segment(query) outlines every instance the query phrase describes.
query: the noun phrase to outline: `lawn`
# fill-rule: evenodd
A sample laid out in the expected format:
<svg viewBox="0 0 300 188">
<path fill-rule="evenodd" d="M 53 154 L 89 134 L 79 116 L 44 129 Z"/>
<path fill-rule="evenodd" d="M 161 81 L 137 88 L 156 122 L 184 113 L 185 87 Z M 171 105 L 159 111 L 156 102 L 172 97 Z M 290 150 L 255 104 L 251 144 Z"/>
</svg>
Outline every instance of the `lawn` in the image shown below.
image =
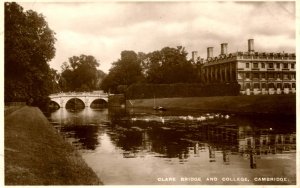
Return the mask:
<svg viewBox="0 0 300 188">
<path fill-rule="evenodd" d="M 236 113 L 263 114 L 267 114 L 296 115 L 296 95 L 253 95 L 251 96 L 232 96 L 210 97 L 200 97 L 178 98 L 170 98 L 148 99 L 140 99 L 127 101 L 127 106 L 135 108 L 135 107 L 152 108 L 156 103 L 156 106 L 162 106 L 170 110 L 175 109 L 199 110 L 210 111 L 223 111 Z"/>
</svg>

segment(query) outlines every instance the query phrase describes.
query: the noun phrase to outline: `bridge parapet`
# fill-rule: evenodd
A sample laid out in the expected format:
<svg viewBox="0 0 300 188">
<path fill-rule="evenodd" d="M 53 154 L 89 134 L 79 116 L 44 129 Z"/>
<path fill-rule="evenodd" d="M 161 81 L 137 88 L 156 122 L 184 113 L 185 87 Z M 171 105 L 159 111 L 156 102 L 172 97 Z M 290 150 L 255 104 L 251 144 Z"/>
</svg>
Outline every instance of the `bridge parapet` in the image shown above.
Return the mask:
<svg viewBox="0 0 300 188">
<path fill-rule="evenodd" d="M 69 92 L 65 93 L 58 93 L 50 94 L 49 97 L 65 96 L 108 96 L 108 94 L 107 93 L 103 93 L 89 92 Z"/>
</svg>

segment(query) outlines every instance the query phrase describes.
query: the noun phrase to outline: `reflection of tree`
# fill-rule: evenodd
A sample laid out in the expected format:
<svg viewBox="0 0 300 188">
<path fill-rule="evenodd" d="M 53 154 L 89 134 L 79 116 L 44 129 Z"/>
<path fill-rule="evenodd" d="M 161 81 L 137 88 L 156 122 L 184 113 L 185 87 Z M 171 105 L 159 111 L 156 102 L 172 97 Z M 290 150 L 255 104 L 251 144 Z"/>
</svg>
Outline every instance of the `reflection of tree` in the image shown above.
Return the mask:
<svg viewBox="0 0 300 188">
<path fill-rule="evenodd" d="M 234 124 L 239 125 L 239 127 L 247 127 L 251 128 L 250 133 L 251 135 L 253 132 L 257 132 L 259 134 L 263 134 L 263 132 L 271 128 L 272 128 L 273 133 L 290 133 L 294 131 L 295 131 L 296 117 L 294 116 L 272 116 L 268 117 L 252 116 L 241 116 L 243 117 L 234 118 L 233 121 Z"/>
<path fill-rule="evenodd" d="M 117 124 L 119 124 L 121 120 L 125 118 L 126 116 L 127 118 L 128 113 L 127 115 L 126 109 L 117 107 L 113 108 L 115 107 L 110 107 L 108 111 L 109 118 L 112 124 L 112 125 Z"/>
<path fill-rule="evenodd" d="M 99 127 L 97 126 L 67 126 L 62 128 L 62 132 L 69 133 L 73 133 L 75 134 L 71 136 L 77 139 L 80 144 L 82 148 L 91 150 L 95 150 L 95 148 L 99 145 L 98 138 L 98 131 Z"/>
<path fill-rule="evenodd" d="M 198 151 L 203 150 L 209 151 L 207 146 L 210 146 L 213 150 L 211 151 L 223 151 L 223 162 L 229 165 L 229 160 L 231 153 L 241 152 L 241 154 L 250 154 L 250 151 L 255 150 L 253 154 L 264 153 L 278 153 L 278 152 L 294 148 L 296 139 L 295 134 L 287 134 L 285 130 L 281 135 L 281 129 L 278 128 L 276 123 L 272 124 L 271 122 L 264 120 L 261 121 L 270 123 L 261 127 L 251 124 L 250 121 L 239 122 L 239 124 L 235 124 L 235 122 L 210 122 L 194 123 L 190 122 L 183 124 L 179 122 L 166 122 L 163 124 L 158 122 L 137 120 L 133 121 L 126 120 L 125 116 L 121 116 L 116 113 L 110 116 L 114 118 L 111 137 L 115 145 L 124 149 L 127 157 L 137 156 L 136 154 L 145 152 L 156 152 L 161 157 L 174 158 L 178 158 L 182 163 L 192 154 L 197 157 Z M 288 125 L 287 131 L 293 130 L 293 126 Z M 267 129 L 271 124 L 274 129 Z M 269 150 L 276 146 L 277 150 Z"/>
<path fill-rule="evenodd" d="M 135 150 L 141 147 L 142 145 L 142 133 L 138 131 L 135 131 L 127 130 L 125 131 L 120 133 L 118 139 L 117 146 L 122 148 L 122 149 L 126 151 L 130 151 Z"/>
<path fill-rule="evenodd" d="M 152 151 L 162 154 L 166 155 L 166 157 L 172 158 L 177 157 L 181 157 L 181 155 L 179 154 L 186 153 L 187 148 L 188 144 L 183 142 L 180 140 L 184 137 L 184 133 L 173 130 L 163 130 L 159 128 L 157 128 L 152 130 L 149 134 L 149 136 L 152 141 Z"/>
</svg>

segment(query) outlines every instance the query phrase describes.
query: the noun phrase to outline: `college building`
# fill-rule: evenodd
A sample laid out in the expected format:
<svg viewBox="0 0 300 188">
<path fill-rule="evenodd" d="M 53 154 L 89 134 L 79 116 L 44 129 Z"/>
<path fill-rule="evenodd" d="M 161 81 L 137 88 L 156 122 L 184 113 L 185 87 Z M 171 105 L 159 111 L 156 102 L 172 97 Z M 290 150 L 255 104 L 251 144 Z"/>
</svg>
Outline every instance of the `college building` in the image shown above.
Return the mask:
<svg viewBox="0 0 300 188">
<path fill-rule="evenodd" d="M 207 60 L 202 60 L 201 73 L 203 83 L 208 84 L 233 83 L 237 82 L 240 86 L 240 90 L 241 94 L 281 94 L 283 93 L 287 94 L 296 92 L 296 57 L 295 53 L 276 53 L 256 52 L 254 49 L 254 39 L 248 39 L 248 51 L 246 52 L 227 53 L 228 43 L 221 43 L 221 52 L 219 56 L 213 57 L 213 47 L 207 47 Z M 195 51 L 191 54 L 195 59 Z"/>
</svg>

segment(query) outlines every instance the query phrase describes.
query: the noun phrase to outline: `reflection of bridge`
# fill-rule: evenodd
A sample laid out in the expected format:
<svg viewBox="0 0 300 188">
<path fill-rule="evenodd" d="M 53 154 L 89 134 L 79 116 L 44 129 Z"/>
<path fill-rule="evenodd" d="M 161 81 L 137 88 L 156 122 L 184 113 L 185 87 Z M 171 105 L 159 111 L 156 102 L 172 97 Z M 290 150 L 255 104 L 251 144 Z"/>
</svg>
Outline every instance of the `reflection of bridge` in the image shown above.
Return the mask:
<svg viewBox="0 0 300 188">
<path fill-rule="evenodd" d="M 84 103 L 85 107 L 89 107 L 94 101 L 98 100 L 102 100 L 106 102 L 107 104 L 108 100 L 108 94 L 101 91 L 94 91 L 92 92 L 71 92 L 61 93 L 51 94 L 49 97 L 50 99 L 62 108 L 65 108 L 67 103 L 72 99 L 78 99 L 82 101 Z"/>
</svg>

